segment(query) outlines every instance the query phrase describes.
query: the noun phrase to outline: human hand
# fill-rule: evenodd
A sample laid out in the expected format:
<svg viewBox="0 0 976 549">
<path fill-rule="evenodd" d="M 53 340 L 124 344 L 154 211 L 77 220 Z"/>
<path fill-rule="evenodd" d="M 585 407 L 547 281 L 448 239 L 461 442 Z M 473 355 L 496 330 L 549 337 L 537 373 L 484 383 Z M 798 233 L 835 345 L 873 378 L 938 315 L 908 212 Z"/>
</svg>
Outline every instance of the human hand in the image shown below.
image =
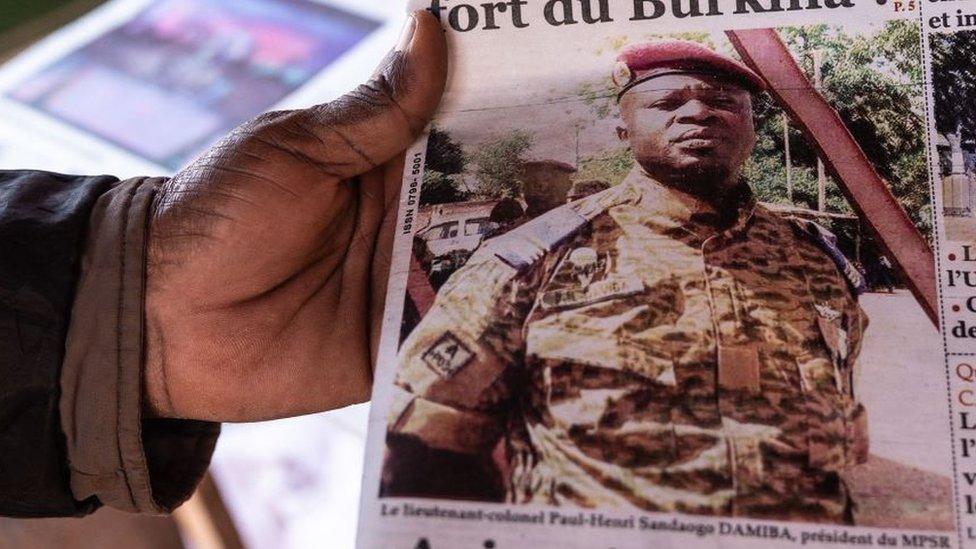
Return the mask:
<svg viewBox="0 0 976 549">
<path fill-rule="evenodd" d="M 413 14 L 396 49 L 386 58 L 369 83 L 335 101 L 303 110 L 268 113 L 237 129 L 164 185 L 157 197 L 149 228 L 146 304 L 146 409 L 152 415 L 219 421 L 254 421 L 321 411 L 368 400 L 381 321 L 403 163 L 403 152 L 425 128 L 439 102 L 446 78 L 447 60 L 445 36 L 436 18 L 423 11 Z"/>
</svg>

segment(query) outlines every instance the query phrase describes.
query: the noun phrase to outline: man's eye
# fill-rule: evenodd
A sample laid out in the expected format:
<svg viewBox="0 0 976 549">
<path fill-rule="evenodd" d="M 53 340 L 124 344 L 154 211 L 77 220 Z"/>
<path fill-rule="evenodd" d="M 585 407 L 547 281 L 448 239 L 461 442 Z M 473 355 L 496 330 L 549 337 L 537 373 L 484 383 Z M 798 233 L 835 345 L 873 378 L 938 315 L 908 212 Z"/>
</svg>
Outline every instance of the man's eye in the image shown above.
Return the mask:
<svg viewBox="0 0 976 549">
<path fill-rule="evenodd" d="M 653 102 L 647 107 L 651 109 L 666 110 L 674 110 L 679 106 L 679 102 L 672 100 L 668 100 L 666 99 Z"/>
<path fill-rule="evenodd" d="M 734 110 L 737 106 L 737 102 L 733 98 L 729 97 L 716 97 L 709 100 L 708 104 L 716 108 L 720 108 L 724 110 Z"/>
</svg>

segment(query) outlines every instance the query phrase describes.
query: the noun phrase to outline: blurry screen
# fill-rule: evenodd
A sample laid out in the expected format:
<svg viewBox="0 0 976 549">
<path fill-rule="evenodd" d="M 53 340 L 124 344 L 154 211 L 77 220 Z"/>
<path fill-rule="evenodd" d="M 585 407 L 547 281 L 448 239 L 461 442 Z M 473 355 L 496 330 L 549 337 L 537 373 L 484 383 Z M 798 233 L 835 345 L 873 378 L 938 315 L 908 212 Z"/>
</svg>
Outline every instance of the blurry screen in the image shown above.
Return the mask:
<svg viewBox="0 0 976 549">
<path fill-rule="evenodd" d="M 154 3 L 128 22 L 61 58 L 12 88 L 6 95 L 160 165 L 175 169 L 240 123 L 274 106 L 379 27 L 381 22 L 326 5 L 296 0 L 165 0 Z"/>
</svg>

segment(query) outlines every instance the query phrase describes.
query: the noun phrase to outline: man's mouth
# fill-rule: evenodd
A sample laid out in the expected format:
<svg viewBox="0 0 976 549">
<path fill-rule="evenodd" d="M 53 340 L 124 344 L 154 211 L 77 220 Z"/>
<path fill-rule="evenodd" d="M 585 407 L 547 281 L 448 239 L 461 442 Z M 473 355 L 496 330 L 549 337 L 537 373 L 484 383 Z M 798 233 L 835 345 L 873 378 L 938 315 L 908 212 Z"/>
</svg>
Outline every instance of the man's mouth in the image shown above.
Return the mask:
<svg viewBox="0 0 976 549">
<path fill-rule="evenodd" d="M 681 149 L 713 149 L 719 145 L 719 140 L 712 138 L 708 139 L 685 139 L 675 142 Z"/>
<path fill-rule="evenodd" d="M 711 149 L 720 145 L 725 140 L 719 133 L 712 130 L 704 129 L 696 129 L 683 132 L 671 140 L 672 143 L 683 149 Z"/>
</svg>

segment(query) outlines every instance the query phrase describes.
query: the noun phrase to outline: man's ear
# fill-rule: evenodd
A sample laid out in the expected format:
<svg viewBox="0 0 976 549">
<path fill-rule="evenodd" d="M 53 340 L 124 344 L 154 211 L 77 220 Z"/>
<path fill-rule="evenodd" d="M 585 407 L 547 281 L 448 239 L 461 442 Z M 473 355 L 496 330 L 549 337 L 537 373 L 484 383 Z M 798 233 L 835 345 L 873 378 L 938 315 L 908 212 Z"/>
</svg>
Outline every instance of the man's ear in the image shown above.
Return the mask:
<svg viewBox="0 0 976 549">
<path fill-rule="evenodd" d="M 625 142 L 629 141 L 629 133 L 626 127 L 618 126 L 616 129 L 617 136 L 620 141 Z"/>
</svg>

